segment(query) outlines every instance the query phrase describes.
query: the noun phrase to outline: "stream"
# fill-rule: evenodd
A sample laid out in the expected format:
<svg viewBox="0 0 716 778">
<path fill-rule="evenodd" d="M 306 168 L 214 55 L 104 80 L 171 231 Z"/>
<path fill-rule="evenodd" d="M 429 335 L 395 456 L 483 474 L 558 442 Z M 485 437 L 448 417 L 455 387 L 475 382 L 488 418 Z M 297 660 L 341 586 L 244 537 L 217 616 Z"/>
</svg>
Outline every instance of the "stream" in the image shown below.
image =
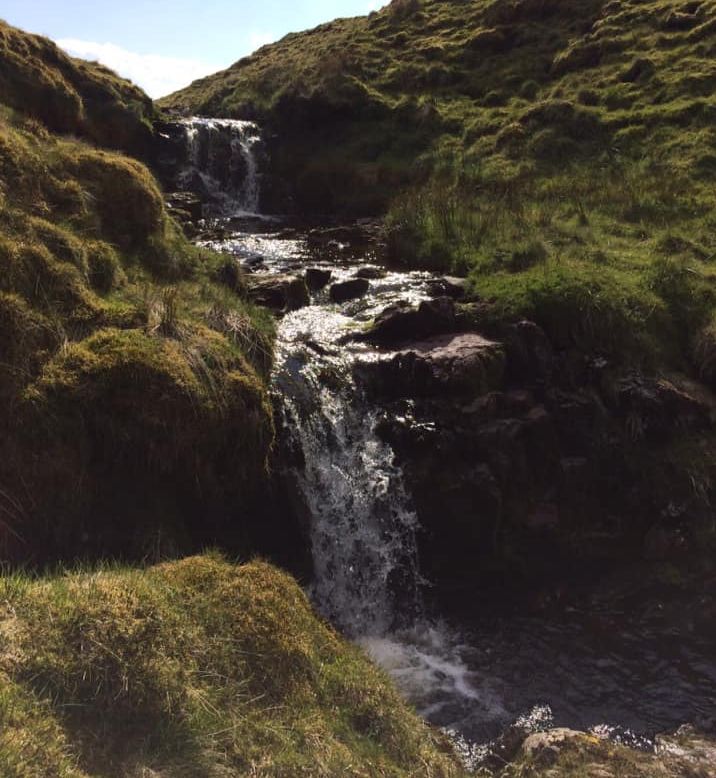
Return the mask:
<svg viewBox="0 0 716 778">
<path fill-rule="evenodd" d="M 533 730 L 559 726 L 590 730 L 637 747 L 650 748 L 655 734 L 688 722 L 712 725 L 716 704 L 715 621 L 700 606 L 699 595 L 685 590 L 678 596 L 606 586 L 571 600 L 568 605 L 537 614 L 503 611 L 498 601 L 484 614 L 465 623 L 453 623 L 426 608 L 423 595 L 429 583 L 421 577 L 416 538 L 421 530 L 393 451 L 375 432 L 383 410 L 366 399 L 353 378 L 357 362 L 381 358 L 369 345 L 354 339 L 376 315 L 399 300 L 415 304 L 432 297 L 431 273 L 384 271 L 374 224 L 368 222 L 349 225 L 313 225 L 255 214 L 259 181 L 250 153 L 257 134 L 251 125 L 224 121 L 235 153 L 241 156 L 251 180 L 232 187 L 234 200 L 221 197 L 213 232 L 202 244 L 230 254 L 251 274 L 303 274 L 307 268 L 331 273 L 327 286 L 312 293 L 310 305 L 280 317 L 273 383 L 275 402 L 287 437 L 306 463 L 295 474 L 310 515 L 310 538 L 315 574 L 309 593 L 317 609 L 388 672 L 406 697 L 428 721 L 454 734 L 469 764 L 477 764 L 491 742 L 515 722 Z M 358 270 L 370 280 L 367 295 L 340 303 L 331 300 L 330 285 L 354 278 Z M 206 144 L 206 120 L 190 120 L 188 138 Z M 202 152 L 193 147 L 190 166 L 198 167 Z M 202 185 L 217 186 L 204 175 Z"/>
</svg>

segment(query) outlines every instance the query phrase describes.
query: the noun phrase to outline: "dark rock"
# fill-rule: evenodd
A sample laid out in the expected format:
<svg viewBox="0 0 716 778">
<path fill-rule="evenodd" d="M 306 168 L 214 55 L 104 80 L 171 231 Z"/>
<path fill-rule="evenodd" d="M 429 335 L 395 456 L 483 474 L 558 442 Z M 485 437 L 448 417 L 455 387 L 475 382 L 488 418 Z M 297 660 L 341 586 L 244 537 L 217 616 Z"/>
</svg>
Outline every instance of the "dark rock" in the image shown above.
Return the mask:
<svg viewBox="0 0 716 778">
<path fill-rule="evenodd" d="M 377 280 L 385 278 L 387 276 L 387 272 L 385 269 L 371 266 L 367 266 L 359 269 L 355 275 L 359 278 L 373 280 Z"/>
<path fill-rule="evenodd" d="M 331 300 L 336 303 L 341 303 L 364 296 L 368 292 L 370 285 L 367 279 L 356 278 L 346 281 L 337 283 L 332 285 L 330 291 Z"/>
<path fill-rule="evenodd" d="M 167 195 L 166 200 L 167 208 L 171 214 L 176 216 L 181 220 L 198 221 L 202 219 L 203 215 L 203 205 L 201 199 L 195 194 L 191 192 L 175 192 Z"/>
<path fill-rule="evenodd" d="M 305 281 L 310 291 L 315 292 L 320 291 L 326 287 L 332 278 L 332 271 L 330 270 L 319 268 L 307 268 L 305 275 Z"/>
<path fill-rule="evenodd" d="M 388 307 L 377 317 L 373 326 L 360 338 L 377 345 L 387 346 L 416 339 L 420 339 L 448 333 L 456 330 L 456 315 L 454 301 L 448 297 L 443 297 L 421 303 L 417 309 L 404 302 Z"/>
<path fill-rule="evenodd" d="M 436 336 L 416 343 L 388 358 L 358 363 L 356 367 L 356 375 L 362 379 L 369 390 L 388 397 L 413 397 L 443 395 L 481 395 L 500 386 L 504 371 L 504 353 L 501 345 L 473 333 Z"/>
<path fill-rule="evenodd" d="M 525 320 L 510 326 L 504 336 L 505 347 L 507 354 L 507 367 L 510 377 L 515 379 L 532 382 L 536 380 L 548 380 L 554 369 L 554 353 L 550 342 L 543 330 L 536 324 L 530 321 Z"/>
<path fill-rule="evenodd" d="M 428 282 L 428 288 L 431 294 L 436 297 L 442 297 L 446 296 L 456 300 L 460 300 L 466 295 L 467 283 L 466 279 L 455 277 L 446 276 L 437 278 Z"/>
<path fill-rule="evenodd" d="M 251 254 L 242 258 L 242 264 L 249 272 L 253 272 L 265 266 L 265 258 L 259 254 Z"/>
<path fill-rule="evenodd" d="M 279 311 L 289 311 L 296 310 L 309 304 L 310 300 L 308 289 L 304 280 L 296 276 L 282 275 L 269 275 L 265 276 L 253 276 L 248 279 L 248 295 L 253 302 Z"/>
<path fill-rule="evenodd" d="M 616 409 L 624 418 L 631 436 L 636 439 L 648 433 L 672 434 L 675 425 L 679 427 L 704 427 L 713 422 L 716 409 L 716 399 L 703 387 L 680 377 L 675 377 L 671 380 L 634 373 L 617 381 L 614 387 L 616 399 Z"/>
</svg>

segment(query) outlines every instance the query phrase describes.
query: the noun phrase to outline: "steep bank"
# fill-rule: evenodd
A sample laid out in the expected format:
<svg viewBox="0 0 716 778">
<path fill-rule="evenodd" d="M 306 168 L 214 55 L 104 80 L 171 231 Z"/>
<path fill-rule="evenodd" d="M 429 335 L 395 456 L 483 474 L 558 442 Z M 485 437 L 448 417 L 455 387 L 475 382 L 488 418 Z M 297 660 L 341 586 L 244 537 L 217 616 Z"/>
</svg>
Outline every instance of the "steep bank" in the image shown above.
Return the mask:
<svg viewBox="0 0 716 778">
<path fill-rule="evenodd" d="M 228 546 L 248 552 L 256 543 L 250 506 L 264 480 L 273 427 L 265 382 L 271 362 L 273 324 L 269 315 L 246 302 L 241 274 L 222 257 L 192 247 L 167 213 L 159 186 L 144 164 L 100 146 L 140 150 L 155 109 L 138 89 L 96 66 L 70 59 L 49 42 L 2 25 L 0 32 L 0 313 L 0 535 L 3 557 L 26 562 L 105 555 L 143 557 L 195 549 L 224 535 Z"/>
<path fill-rule="evenodd" d="M 263 776 L 375 776 L 441 778 L 464 776 L 444 738 L 431 731 L 404 704 L 385 678 L 354 648 L 313 615 L 305 595 L 288 576 L 261 562 L 237 568 L 216 556 L 197 557 L 143 571 L 109 570 L 34 581 L 16 576 L 0 579 L 0 769 L 5 778 L 167 775 L 182 776 L 258 775 Z"/>
</svg>

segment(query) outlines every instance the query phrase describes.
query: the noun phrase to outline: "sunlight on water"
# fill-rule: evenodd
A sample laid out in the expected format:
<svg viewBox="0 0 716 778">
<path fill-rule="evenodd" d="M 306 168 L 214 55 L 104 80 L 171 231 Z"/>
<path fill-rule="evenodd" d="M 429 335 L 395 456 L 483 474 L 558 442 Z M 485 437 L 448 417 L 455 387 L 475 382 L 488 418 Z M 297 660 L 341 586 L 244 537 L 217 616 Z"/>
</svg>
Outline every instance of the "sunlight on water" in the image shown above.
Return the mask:
<svg viewBox="0 0 716 778">
<path fill-rule="evenodd" d="M 652 750 L 654 727 L 676 727 L 697 713 L 703 716 L 716 705 L 716 675 L 707 645 L 688 646 L 680 634 L 676 657 L 660 630 L 620 612 L 573 611 L 558 618 L 526 617 L 487 618 L 459 627 L 429 618 L 421 604 L 422 581 L 417 556 L 418 521 L 391 449 L 375 432 L 382 410 L 363 399 L 353 380 L 355 362 L 377 357 L 367 344 L 350 339 L 387 306 L 403 300 L 415 304 L 429 298 L 429 273 L 387 273 L 384 278 L 372 280 L 368 296 L 340 305 L 331 303 L 327 289 L 314 294 L 311 305 L 280 318 L 273 379 L 278 410 L 287 434 L 302 453 L 305 464 L 296 474 L 311 516 L 311 540 L 316 577 L 309 591 L 317 608 L 362 647 L 391 676 L 407 699 L 429 720 L 449 733 L 466 764 L 475 768 L 490 753 L 491 741 L 512 725 L 532 732 L 557 725 L 592 730 L 597 736 Z M 287 229 L 268 232 L 234 231 L 227 239 L 207 244 L 228 252 L 255 272 L 300 273 L 308 266 L 331 270 L 333 283 L 351 278 L 367 261 L 342 242 L 316 247 L 299 231 Z"/>
</svg>

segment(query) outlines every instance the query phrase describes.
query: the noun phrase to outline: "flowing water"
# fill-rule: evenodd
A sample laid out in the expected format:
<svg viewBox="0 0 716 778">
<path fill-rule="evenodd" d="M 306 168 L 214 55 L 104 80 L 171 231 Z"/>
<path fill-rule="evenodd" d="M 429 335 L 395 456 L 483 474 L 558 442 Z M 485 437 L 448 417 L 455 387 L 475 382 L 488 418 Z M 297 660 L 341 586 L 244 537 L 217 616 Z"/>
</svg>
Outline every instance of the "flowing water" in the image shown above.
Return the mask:
<svg viewBox="0 0 716 778">
<path fill-rule="evenodd" d="M 449 624 L 423 609 L 416 540 L 417 519 L 391 448 L 375 433 L 381 410 L 362 397 L 352 377 L 356 361 L 377 358 L 368 346 L 349 338 L 387 306 L 400 300 L 416 303 L 430 297 L 430 274 L 389 272 L 371 281 L 369 293 L 363 299 L 334 305 L 325 290 L 313 294 L 310 306 L 283 316 L 279 325 L 274 385 L 276 401 L 288 435 L 306 463 L 296 473 L 310 514 L 310 534 L 315 570 L 311 593 L 315 606 L 387 670 L 410 701 L 430 721 L 462 737 L 466 756 L 481 756 L 482 745 L 516 722 L 535 729 L 555 725 L 592 729 L 648 748 L 653 734 L 688 722 L 707 721 L 716 711 L 716 667 L 713 654 L 714 624 L 699 621 L 699 601 L 686 591 L 682 601 L 665 602 L 654 595 L 626 597 L 618 590 L 599 594 L 550 616 L 499 615 L 499 608 L 470 624 Z M 369 227 L 320 232 L 282 220 L 224 219 L 224 238 L 206 243 L 234 255 L 251 273 L 301 273 L 308 267 L 331 271 L 331 283 L 353 277 L 358 266 L 377 268 L 379 257 Z"/>
<path fill-rule="evenodd" d="M 246 121 L 194 117 L 181 121 L 185 140 L 185 164 L 176 179 L 180 189 L 196 192 L 208 202 L 213 215 L 235 216 L 242 214 L 250 215 L 258 213 L 260 186 L 258 152 L 262 138 L 256 124 Z"/>
</svg>

